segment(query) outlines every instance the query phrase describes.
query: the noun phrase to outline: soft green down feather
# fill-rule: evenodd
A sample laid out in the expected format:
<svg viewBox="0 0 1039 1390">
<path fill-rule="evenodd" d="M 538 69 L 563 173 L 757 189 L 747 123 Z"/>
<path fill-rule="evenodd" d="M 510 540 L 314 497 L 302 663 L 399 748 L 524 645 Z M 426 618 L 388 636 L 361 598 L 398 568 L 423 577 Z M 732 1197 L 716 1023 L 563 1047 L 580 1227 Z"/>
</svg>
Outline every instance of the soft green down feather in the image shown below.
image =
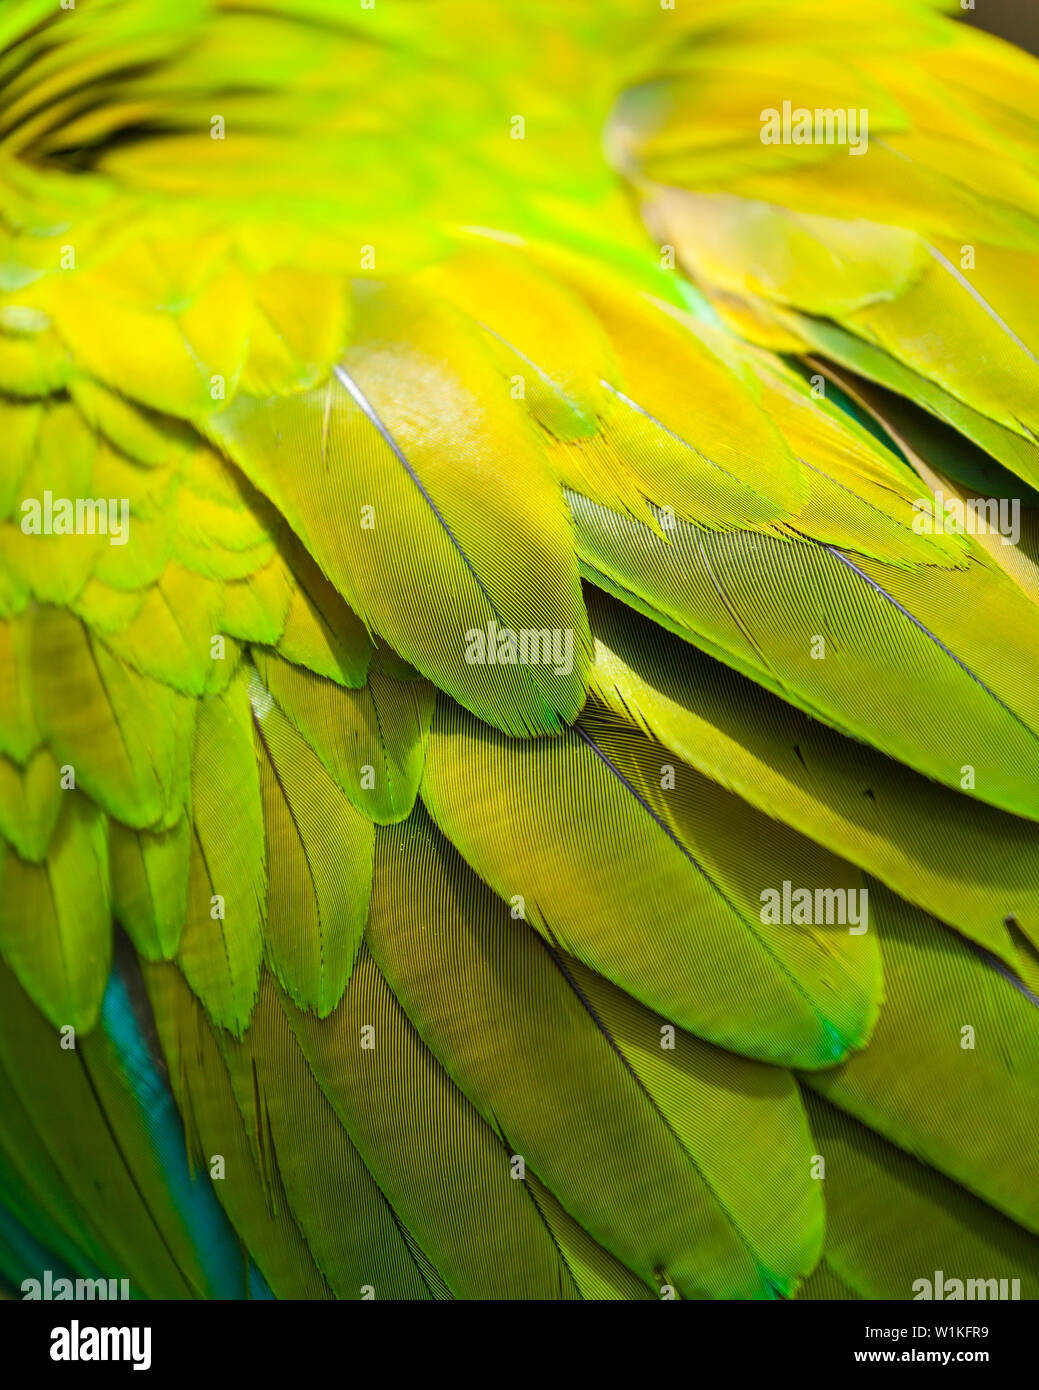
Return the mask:
<svg viewBox="0 0 1039 1390">
<path fill-rule="evenodd" d="M 95 0 L 74 7 L 14 0 L 0 17 L 0 1288 L 39 1276 L 32 1250 L 85 1277 L 127 1277 L 141 1297 L 640 1299 L 905 1298 L 933 1271 L 1020 1280 L 1021 1298 L 1039 1298 L 1035 1147 L 1039 1126 L 1039 415 L 1039 66 L 918 0 L 706 0 L 670 10 L 635 0 L 381 0 L 371 9 L 324 0 Z M 869 147 L 762 143 L 762 116 L 783 105 L 869 110 Z M 922 523 L 982 489 L 996 504 L 964 528 Z"/>
</svg>

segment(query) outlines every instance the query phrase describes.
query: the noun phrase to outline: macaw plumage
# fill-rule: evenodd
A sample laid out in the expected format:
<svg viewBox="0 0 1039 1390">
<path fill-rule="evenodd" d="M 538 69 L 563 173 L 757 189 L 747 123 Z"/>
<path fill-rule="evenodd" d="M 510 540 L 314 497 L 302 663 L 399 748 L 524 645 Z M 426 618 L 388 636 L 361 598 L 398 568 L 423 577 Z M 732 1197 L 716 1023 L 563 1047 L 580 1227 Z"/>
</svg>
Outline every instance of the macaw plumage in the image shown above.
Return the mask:
<svg viewBox="0 0 1039 1390">
<path fill-rule="evenodd" d="M 11 1291 L 46 1270 L 122 1279 L 147 1298 L 907 1298 L 930 1271 L 1020 1281 L 1022 1298 L 1039 1295 L 1039 694 L 1038 66 L 920 0 L 704 0 L 692 7 L 584 0 L 248 0 L 14 0 L 0 12 L 0 1276 Z"/>
</svg>

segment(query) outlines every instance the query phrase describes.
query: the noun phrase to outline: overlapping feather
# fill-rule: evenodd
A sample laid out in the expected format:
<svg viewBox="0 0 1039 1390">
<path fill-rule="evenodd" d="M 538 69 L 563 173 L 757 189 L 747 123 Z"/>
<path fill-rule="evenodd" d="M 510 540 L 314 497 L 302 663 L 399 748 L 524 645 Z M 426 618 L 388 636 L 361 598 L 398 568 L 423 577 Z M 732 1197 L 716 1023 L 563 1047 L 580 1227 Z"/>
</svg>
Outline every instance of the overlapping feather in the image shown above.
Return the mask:
<svg viewBox="0 0 1039 1390">
<path fill-rule="evenodd" d="M 1030 64 L 911 5 L 830 7 L 799 0 L 796 43 L 786 5 L 712 0 L 651 34 L 638 4 L 502 7 L 503 43 L 476 54 L 468 4 L 378 8 L 364 42 L 332 0 L 255 7 L 104 0 L 102 25 L 27 3 L 0 15 L 0 414 L 8 460 L 0 491 L 0 1191 L 0 1277 L 47 1251 L 77 1273 L 124 1273 L 148 1296 L 471 1298 L 910 1297 L 913 1273 L 958 1261 L 1029 1280 L 1038 1218 L 1029 1178 L 1036 1105 L 1039 762 L 1033 526 L 1013 563 L 986 535 L 920 534 L 913 521 L 934 490 L 989 465 L 840 377 L 871 418 L 860 424 L 771 352 L 736 342 L 720 322 L 782 351 L 812 351 L 914 399 L 1024 479 L 1035 478 L 1033 359 L 1026 326 L 1036 195 L 1029 122 L 998 99 L 1003 81 L 1036 82 Z M 809 104 L 870 104 L 870 153 L 761 146 L 756 111 L 796 76 Z M 45 493 L 127 500 L 130 538 L 28 534 L 20 504 Z M 608 147 L 660 233 L 711 298 L 658 265 L 597 146 L 616 88 L 649 79 L 616 109 Z M 768 921 L 763 899 L 785 886 L 822 892 L 829 920 Z M 472 633 L 533 632 L 536 662 L 479 658 Z M 530 139 L 509 140 L 501 111 L 526 111 Z M 956 268 L 959 239 L 978 245 L 977 274 Z M 865 932 L 836 912 L 857 894 Z M 218 108 L 230 138 L 208 138 Z"/>
</svg>

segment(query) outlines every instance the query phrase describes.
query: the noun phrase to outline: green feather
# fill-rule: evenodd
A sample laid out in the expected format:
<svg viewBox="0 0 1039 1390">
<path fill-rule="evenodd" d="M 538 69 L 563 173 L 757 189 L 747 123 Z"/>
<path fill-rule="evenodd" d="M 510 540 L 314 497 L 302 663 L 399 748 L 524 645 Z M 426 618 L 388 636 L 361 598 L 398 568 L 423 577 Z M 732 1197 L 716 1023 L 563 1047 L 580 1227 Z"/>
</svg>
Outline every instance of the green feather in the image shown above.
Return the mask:
<svg viewBox="0 0 1039 1390">
<path fill-rule="evenodd" d="M 264 942 L 267 959 L 275 975 L 299 1007 L 327 1016 L 342 996 L 359 949 L 368 912 L 374 850 L 374 826 L 353 807 L 323 767 L 311 745 L 296 731 L 255 678 L 251 693 L 256 751 L 260 773 L 268 878 Z"/>
<path fill-rule="evenodd" d="M 579 1222 L 648 1284 L 665 1275 L 684 1297 L 766 1297 L 812 1267 L 822 1241 L 821 1192 L 810 1180 L 808 1133 L 789 1074 L 731 1056 L 675 1030 L 577 962 L 548 946 L 484 887 L 419 809 L 406 824 L 379 832 L 368 946 L 420 1035 L 474 1104 Z M 767 1193 L 746 1181 L 746 1173 L 767 1162 L 771 1175 Z M 742 1154 L 737 1168 L 728 1161 L 734 1147 Z M 567 1115 L 565 1137 L 558 1129 L 558 1116 Z"/>
<path fill-rule="evenodd" d="M 763 924 L 765 893 L 789 881 L 797 888 L 855 888 L 859 880 L 851 866 L 762 815 L 614 717 L 587 709 L 576 729 L 552 740 L 508 740 L 441 698 L 434 715 L 421 797 L 439 827 L 483 879 L 548 939 L 646 1004 L 703 1038 L 761 1060 L 822 1067 L 866 1042 L 879 1005 L 880 959 L 873 936 L 818 926 L 811 932 Z"/>
<path fill-rule="evenodd" d="M 192 832 L 190 815 L 185 811 L 170 829 L 156 832 L 132 830 L 113 820 L 109 828 L 109 854 L 112 882 L 112 913 L 128 934 L 139 952 L 148 960 L 170 959 L 177 950 L 186 916 Z"/>
<path fill-rule="evenodd" d="M 1039 841 L 1029 824 L 916 775 L 864 745 L 836 733 L 595 590 L 586 593 L 595 646 L 590 688 L 619 716 L 645 730 L 678 757 L 763 811 L 872 872 L 908 899 L 929 910 L 1014 966 L 1016 954 L 1003 921 L 1012 913 L 1025 924 L 1039 924 Z"/>
<path fill-rule="evenodd" d="M 692 643 L 843 733 L 861 739 L 951 788 L 969 786 L 983 802 L 1039 819 L 1039 717 L 1027 653 L 1039 642 L 1039 611 L 1012 583 L 985 563 L 971 561 L 958 571 L 921 567 L 910 571 L 843 554 L 835 548 L 747 532 L 713 533 L 678 522 L 663 542 L 644 526 L 569 493 L 586 577 Z"/>
<path fill-rule="evenodd" d="M 329 1297 L 329 1290 L 291 1214 L 280 1177 L 274 1168 L 265 1186 L 237 1104 L 229 1075 L 206 1012 L 177 969 L 169 964 L 144 965 L 142 969 L 172 1088 L 185 1123 L 188 1153 L 193 1166 L 207 1172 L 216 1157 L 222 1158 L 224 1179 L 214 1183 L 215 1192 L 249 1253 L 277 1297 L 319 1299 Z"/>
<path fill-rule="evenodd" d="M 583 701 L 588 639 L 567 517 L 532 428 L 489 363 L 477 329 L 425 297 L 389 291 L 357 297 L 357 334 L 343 362 L 325 386 L 290 399 L 238 400 L 212 418 L 211 430 L 255 485 L 273 500 L 353 610 L 411 664 L 485 718 L 516 732 L 550 729 L 575 716 Z M 469 632 L 486 630 L 490 621 L 502 628 L 567 629 L 574 633 L 574 670 L 563 676 L 551 668 L 466 662 Z M 479 505 L 477 488 L 493 488 L 497 505 L 491 513 Z"/>
<path fill-rule="evenodd" d="M 378 1185 L 456 1298 L 579 1298 L 578 1289 L 524 1180 L 511 1177 L 510 1149 L 482 1119 L 427 1050 L 367 950 L 363 948 L 344 998 L 332 1015 L 323 1022 L 285 1006 L 308 1063 Z M 435 1203 L 425 1199 L 430 1189 L 438 1193 Z"/>
<path fill-rule="evenodd" d="M 8 842 L 22 859 L 37 863 L 44 859 L 61 806 L 61 774 L 58 764 L 47 749 L 39 748 L 34 751 L 25 765 L 21 766 L 6 755 L 0 754 L 0 838 Z"/>
<path fill-rule="evenodd" d="M 270 1204 L 280 1192 L 325 1281 L 338 1298 L 359 1299 L 372 1289 L 375 1298 L 420 1299 L 451 1297 L 444 1283 L 404 1228 L 364 1164 L 307 1064 L 270 976 L 265 973 L 250 1028 L 240 1044 L 220 1034 L 218 1040 L 249 1138 L 252 1153 Z M 302 1116 L 315 1140 L 313 1146 L 299 1144 L 299 1124 Z"/>
<path fill-rule="evenodd" d="M 113 817 L 136 829 L 175 821 L 186 797 L 188 765 L 195 715 L 191 700 L 125 665 L 72 616 L 56 608 L 41 608 L 30 615 L 28 668 L 39 721 L 57 763 L 74 768 L 76 783 Z"/>
<path fill-rule="evenodd" d="M 223 601 L 222 586 L 171 562 L 164 570 L 157 583 L 145 590 L 142 603 L 132 620 L 122 629 L 106 636 L 106 645 L 111 652 L 133 670 L 184 694 L 196 696 L 204 692 L 212 675 L 213 661 L 212 637 L 219 633 Z"/>
<path fill-rule="evenodd" d="M 1039 477 L 1039 448 L 1032 438 L 1025 437 L 977 410 L 924 376 L 914 372 L 869 342 L 844 331 L 838 325 L 804 316 L 792 314 L 784 317 L 809 347 L 861 375 L 906 397 L 958 431 L 1024 480 Z"/>
<path fill-rule="evenodd" d="M 30 615 L 6 620 L 0 618 L 0 752 L 20 763 L 25 763 L 41 741 L 34 709 L 34 702 L 29 670 L 30 637 L 33 619 Z"/>
<path fill-rule="evenodd" d="M 285 659 L 347 687 L 356 688 L 363 685 L 374 648 L 369 633 L 291 533 L 285 532 L 281 538 L 278 560 L 291 593 L 287 615 L 276 644 L 277 650 Z"/>
<path fill-rule="evenodd" d="M 201 700 L 192 766 L 192 826 L 186 919 L 176 958 L 193 990 L 197 993 L 213 1019 L 239 1037 L 247 1023 L 256 997 L 262 955 L 266 886 L 263 810 L 254 744 L 247 668 L 243 665 L 226 692 Z"/>
<path fill-rule="evenodd" d="M 1039 1045 L 1035 999 L 966 943 L 874 882 L 870 884 L 870 908 L 883 944 L 886 1001 L 869 1048 L 840 1067 L 803 1078 L 813 1089 L 888 1139 L 934 1167 L 1032 1231 L 1039 1231 L 1039 1194 L 1020 1158 L 1031 1149 L 1039 1120 Z"/>
<path fill-rule="evenodd" d="M 74 1047 L 61 1046 L 52 1026 L 34 1006 L 5 966 L 0 962 L 0 1149 L 17 1163 L 25 1192 L 33 1198 L 26 1215 L 60 1226 L 107 1278 L 130 1278 L 133 1293 L 158 1298 L 205 1296 L 207 1288 L 197 1255 L 167 1187 L 160 1160 L 125 1073 L 123 1060 L 103 1029 L 87 1037 L 76 1035 Z M 34 1058 L 31 1070 L 25 1067 L 25 1058 Z"/>
<path fill-rule="evenodd" d="M 285 628 L 291 599 L 290 576 L 276 556 L 247 578 L 224 586 L 224 605 L 221 623 L 222 631 L 239 641 L 273 645 L 279 640 Z"/>
<path fill-rule="evenodd" d="M 96 1024 L 111 962 L 111 912 L 106 823 L 103 813 L 78 791 L 67 790 L 43 863 L 25 863 L 12 846 L 6 846 L 0 873 L 0 951 L 34 1001 L 55 1027 L 71 1026 L 85 1032 Z"/>
<path fill-rule="evenodd" d="M 435 692 L 426 681 L 400 682 L 372 670 L 362 690 L 347 690 L 302 668 L 290 665 L 271 654 L 256 650 L 253 658 L 268 690 L 289 719 L 311 745 L 332 777 L 358 810 L 381 824 L 403 819 L 410 813 L 418 791 Z"/>
<path fill-rule="evenodd" d="M 913 1299 L 917 1279 L 936 1280 L 935 1271 L 943 1270 L 946 1280 L 976 1278 L 1019 1279 L 1021 1299 L 1035 1299 L 1039 1293 L 1039 1242 L 1005 1216 L 808 1091 L 805 1100 L 815 1140 L 824 1159 L 827 1206 L 827 1262 L 861 1299 Z"/>
</svg>

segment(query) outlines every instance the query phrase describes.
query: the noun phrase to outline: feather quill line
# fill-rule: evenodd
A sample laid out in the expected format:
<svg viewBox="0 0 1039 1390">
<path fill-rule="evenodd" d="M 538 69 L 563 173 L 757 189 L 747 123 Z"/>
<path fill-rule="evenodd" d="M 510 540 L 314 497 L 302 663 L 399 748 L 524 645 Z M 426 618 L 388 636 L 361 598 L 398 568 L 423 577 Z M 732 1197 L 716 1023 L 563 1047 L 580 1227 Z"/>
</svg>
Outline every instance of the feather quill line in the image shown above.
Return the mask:
<svg viewBox="0 0 1039 1390">
<path fill-rule="evenodd" d="M 500 620 L 500 616 L 489 594 L 450 526 L 387 427 L 352 377 L 341 365 L 337 364 L 333 369 L 336 376 L 366 417 L 372 424 L 404 468 L 444 530 L 492 611 L 496 619 Z"/>
<path fill-rule="evenodd" d="M 1037 733 L 997 695 L 982 679 L 935 634 L 891 594 L 836 548 L 823 542 L 822 547 L 849 569 L 892 606 L 947 656 L 1015 721 L 1034 738 Z"/>
<path fill-rule="evenodd" d="M 1034 364 L 1039 365 L 1039 361 L 1027 346 L 1014 332 L 998 313 L 969 281 L 944 255 L 940 250 L 928 243 L 927 250 L 948 273 L 952 275 L 959 285 L 966 290 L 981 308 L 1026 355 Z"/>
<path fill-rule="evenodd" d="M 611 759 L 578 723 L 573 726 L 576 733 L 595 755 L 618 780 L 692 865 L 711 888 L 725 904 L 741 926 L 748 929 L 781 974 L 801 997 L 827 1033 L 840 1037 L 832 1025 L 823 1015 L 804 987 L 772 949 L 766 939 L 754 928 L 753 924 L 736 906 L 689 850 L 664 822 Z"/>
</svg>

